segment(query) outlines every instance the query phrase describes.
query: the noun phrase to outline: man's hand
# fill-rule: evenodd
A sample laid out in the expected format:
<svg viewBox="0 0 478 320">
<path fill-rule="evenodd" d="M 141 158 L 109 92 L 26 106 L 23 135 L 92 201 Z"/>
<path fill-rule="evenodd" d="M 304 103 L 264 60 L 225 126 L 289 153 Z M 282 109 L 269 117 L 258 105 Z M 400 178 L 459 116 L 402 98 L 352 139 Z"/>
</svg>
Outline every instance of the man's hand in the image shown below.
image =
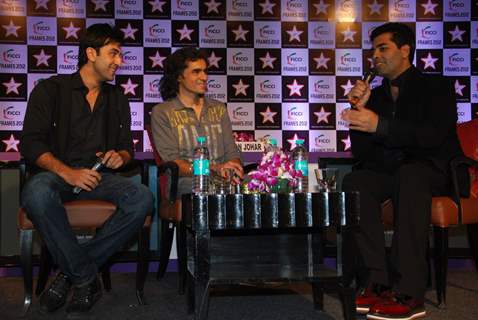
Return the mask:
<svg viewBox="0 0 478 320">
<path fill-rule="evenodd" d="M 239 184 L 244 175 L 244 172 L 242 166 L 239 162 L 234 160 L 229 161 L 222 164 L 216 164 L 212 169 L 219 173 L 222 177 L 227 177 L 227 170 L 225 169 L 232 169 L 235 174 L 232 178 L 233 183 L 235 184 Z"/>
<path fill-rule="evenodd" d="M 126 162 L 121 153 L 114 150 L 110 150 L 105 153 L 102 158 L 103 160 L 103 164 L 108 168 L 112 169 L 116 169 L 124 165 Z M 99 156 L 103 153 L 97 153 L 97 156 Z"/>
<path fill-rule="evenodd" d="M 63 172 L 61 176 L 66 182 L 74 187 L 79 187 L 84 190 L 90 191 L 97 187 L 101 179 L 101 174 L 93 170 L 84 168 L 80 169 L 69 168 Z"/>
<path fill-rule="evenodd" d="M 360 108 L 361 107 L 365 107 L 366 104 L 370 97 L 371 93 L 370 85 L 366 82 L 361 80 L 357 80 L 354 86 L 347 95 L 350 103 L 351 103 L 352 107 Z"/>
<path fill-rule="evenodd" d="M 364 107 L 360 107 L 356 105 L 356 109 L 345 109 L 341 114 L 341 118 L 345 121 L 349 123 L 349 129 L 365 132 L 369 132 L 371 133 L 376 132 L 377 127 L 379 118 L 377 114 L 370 110 Z"/>
</svg>

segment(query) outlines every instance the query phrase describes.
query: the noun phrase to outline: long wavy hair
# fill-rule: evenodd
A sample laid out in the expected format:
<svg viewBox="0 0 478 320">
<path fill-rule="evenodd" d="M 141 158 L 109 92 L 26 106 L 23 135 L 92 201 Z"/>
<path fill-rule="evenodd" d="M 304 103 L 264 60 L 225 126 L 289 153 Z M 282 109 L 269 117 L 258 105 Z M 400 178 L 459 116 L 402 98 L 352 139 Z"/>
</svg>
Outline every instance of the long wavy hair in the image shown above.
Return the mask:
<svg viewBox="0 0 478 320">
<path fill-rule="evenodd" d="M 184 71 L 187 67 L 188 62 L 200 60 L 204 60 L 207 65 L 207 56 L 204 51 L 191 47 L 184 47 L 177 50 L 165 60 L 164 67 L 164 75 L 160 81 L 160 92 L 161 96 L 164 101 L 168 100 L 177 96 L 179 89 L 178 78 L 182 75 Z"/>
<path fill-rule="evenodd" d="M 101 47 L 102 47 L 110 43 L 117 43 L 121 45 L 123 41 L 123 37 L 121 32 L 118 28 L 106 23 L 101 23 L 97 24 L 94 24 L 88 27 L 85 33 L 81 36 L 79 44 L 78 61 L 78 69 L 79 69 L 88 62 L 87 54 L 86 53 L 86 49 L 90 47 L 94 48 L 98 54 Z"/>
</svg>

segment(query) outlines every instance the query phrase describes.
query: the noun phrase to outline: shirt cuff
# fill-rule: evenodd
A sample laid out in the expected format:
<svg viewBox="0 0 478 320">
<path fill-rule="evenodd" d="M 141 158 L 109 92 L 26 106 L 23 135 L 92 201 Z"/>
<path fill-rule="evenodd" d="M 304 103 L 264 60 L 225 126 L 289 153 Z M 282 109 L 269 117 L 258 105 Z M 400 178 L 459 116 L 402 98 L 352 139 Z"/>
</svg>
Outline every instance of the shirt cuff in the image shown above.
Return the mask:
<svg viewBox="0 0 478 320">
<path fill-rule="evenodd" d="M 385 138 L 389 133 L 389 121 L 387 118 L 380 116 L 379 117 L 377 127 L 375 134 L 376 137 L 379 138 Z"/>
</svg>

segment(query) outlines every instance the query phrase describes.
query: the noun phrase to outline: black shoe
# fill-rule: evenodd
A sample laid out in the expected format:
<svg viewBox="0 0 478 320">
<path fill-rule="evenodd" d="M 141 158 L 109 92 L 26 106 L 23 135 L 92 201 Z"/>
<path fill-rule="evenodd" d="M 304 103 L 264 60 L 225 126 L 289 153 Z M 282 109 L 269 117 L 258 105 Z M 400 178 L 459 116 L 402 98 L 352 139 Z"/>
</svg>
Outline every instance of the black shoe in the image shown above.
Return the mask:
<svg viewBox="0 0 478 320">
<path fill-rule="evenodd" d="M 60 272 L 53 281 L 50 285 L 41 295 L 39 300 L 40 306 L 40 310 L 43 312 L 52 312 L 59 309 L 65 304 L 68 293 L 71 287 L 71 283 L 67 276 Z"/>
<path fill-rule="evenodd" d="M 73 289 L 73 294 L 71 300 L 68 305 L 66 311 L 69 319 L 74 319 L 79 318 L 88 313 L 96 302 L 101 298 L 102 294 L 101 283 L 100 285 L 99 279 L 96 277 L 90 282 L 80 286 L 75 286 Z"/>
</svg>

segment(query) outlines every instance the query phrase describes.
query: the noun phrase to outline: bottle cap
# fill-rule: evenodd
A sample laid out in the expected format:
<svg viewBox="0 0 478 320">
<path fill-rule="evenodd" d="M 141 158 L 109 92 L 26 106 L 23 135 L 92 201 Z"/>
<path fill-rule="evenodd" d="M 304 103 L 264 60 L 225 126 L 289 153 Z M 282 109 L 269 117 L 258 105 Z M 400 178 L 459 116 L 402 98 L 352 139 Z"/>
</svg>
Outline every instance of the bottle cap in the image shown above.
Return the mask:
<svg viewBox="0 0 478 320">
<path fill-rule="evenodd" d="M 206 137 L 204 136 L 198 136 L 197 138 L 197 142 L 200 143 L 205 143 L 206 141 Z"/>
<path fill-rule="evenodd" d="M 274 138 L 270 138 L 269 141 L 270 144 L 274 146 L 277 146 L 277 140 Z"/>
<path fill-rule="evenodd" d="M 303 145 L 304 144 L 304 140 L 303 139 L 299 139 L 295 141 L 295 144 L 298 145 Z"/>
</svg>

